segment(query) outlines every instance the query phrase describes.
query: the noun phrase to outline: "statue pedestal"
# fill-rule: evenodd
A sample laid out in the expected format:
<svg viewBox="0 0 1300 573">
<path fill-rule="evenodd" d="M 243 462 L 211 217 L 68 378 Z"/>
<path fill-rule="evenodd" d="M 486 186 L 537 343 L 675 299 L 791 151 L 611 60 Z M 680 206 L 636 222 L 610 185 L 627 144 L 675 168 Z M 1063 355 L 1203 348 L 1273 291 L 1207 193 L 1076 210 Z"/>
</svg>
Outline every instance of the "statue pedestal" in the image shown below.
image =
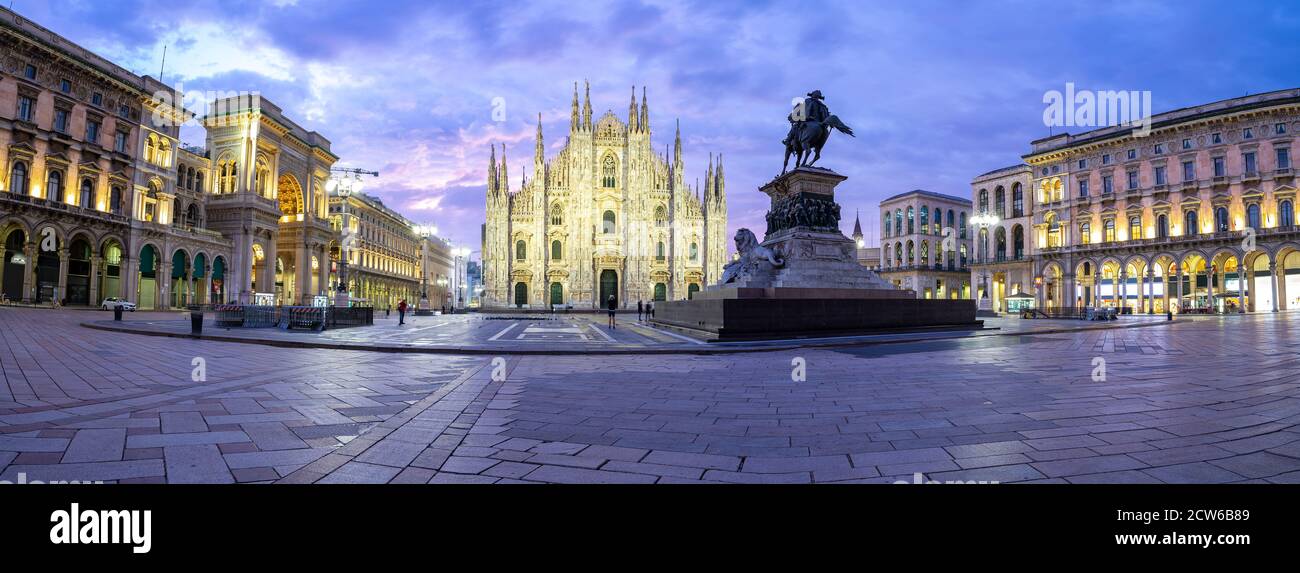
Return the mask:
<svg viewBox="0 0 1300 573">
<path fill-rule="evenodd" d="M 657 303 L 654 323 L 713 340 L 772 339 L 853 335 L 926 328 L 978 328 L 983 324 L 976 320 L 974 301 L 917 299 L 915 291 L 899 289 L 856 261 L 856 244 L 839 231 L 839 206 L 834 200 L 834 187 L 847 178 L 827 169 L 802 167 L 775 178 L 760 189 L 771 198 L 766 238 L 758 245 L 737 245 L 745 251 L 739 261 L 728 265 L 728 283 L 709 286 L 692 299 Z"/>
</svg>

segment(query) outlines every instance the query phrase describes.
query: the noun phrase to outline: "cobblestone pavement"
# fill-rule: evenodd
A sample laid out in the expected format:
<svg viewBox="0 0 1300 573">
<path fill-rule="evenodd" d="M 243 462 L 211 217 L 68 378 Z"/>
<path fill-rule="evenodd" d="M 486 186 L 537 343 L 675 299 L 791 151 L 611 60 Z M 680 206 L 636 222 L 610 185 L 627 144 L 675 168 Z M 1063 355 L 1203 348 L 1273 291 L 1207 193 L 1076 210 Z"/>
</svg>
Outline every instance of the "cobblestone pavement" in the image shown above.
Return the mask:
<svg viewBox="0 0 1300 573">
<path fill-rule="evenodd" d="M 967 328 L 804 340 L 796 344 L 786 341 L 709 343 L 637 320 L 634 313 L 620 313 L 616 328 L 607 328 L 605 315 L 590 313 L 554 314 L 466 314 L 414 317 L 407 317 L 407 324 L 399 326 L 397 315 L 387 316 L 379 312 L 373 328 L 347 328 L 315 332 L 303 329 L 283 330 L 276 328 L 219 328 L 208 318 L 202 336 L 218 340 L 243 340 L 312 345 L 334 348 L 390 348 L 469 353 L 487 352 L 552 354 L 565 353 L 713 352 L 723 350 L 781 347 L 813 344 L 828 345 L 850 342 L 870 342 L 1000 335 L 1011 333 L 1044 332 L 1065 329 L 1107 328 L 1164 324 L 1165 316 L 1130 315 L 1117 322 L 1089 322 L 1074 320 L 1021 320 L 1017 318 L 987 318 L 983 329 Z M 155 313 L 116 323 L 105 314 L 88 313 L 83 322 L 98 328 L 123 329 L 134 332 L 189 336 L 191 330 L 189 315 L 181 313 Z"/>
<path fill-rule="evenodd" d="M 707 356 L 455 356 L 291 348 L 132 335 L 82 328 L 89 312 L 4 308 L 0 321 L 0 481 L 102 480 L 108 482 L 474 483 L 889 482 L 922 474 L 928 479 L 1015 482 L 1300 482 L 1300 356 L 1288 340 L 1300 314 L 1254 315 L 1184 321 L 1167 326 L 972 338 L 858 347 Z M 207 380 L 194 382 L 195 358 L 202 358 Z M 140 313 L 136 321 L 175 316 Z"/>
</svg>

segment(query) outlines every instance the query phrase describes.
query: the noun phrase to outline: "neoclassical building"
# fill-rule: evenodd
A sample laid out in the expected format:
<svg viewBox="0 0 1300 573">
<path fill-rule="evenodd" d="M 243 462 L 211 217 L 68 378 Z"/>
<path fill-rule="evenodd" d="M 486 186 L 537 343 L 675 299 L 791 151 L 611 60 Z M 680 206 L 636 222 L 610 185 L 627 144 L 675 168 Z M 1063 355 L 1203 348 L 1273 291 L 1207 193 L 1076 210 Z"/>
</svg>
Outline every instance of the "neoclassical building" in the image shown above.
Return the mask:
<svg viewBox="0 0 1300 573">
<path fill-rule="evenodd" d="M 336 191 L 329 194 L 329 214 L 337 227 L 356 237 L 348 253 L 347 278 L 350 292 L 356 297 L 367 300 L 377 308 L 396 307 L 401 300 L 405 300 L 414 308 L 422 293 L 421 268 L 431 268 L 422 257 L 427 254 L 436 256 L 440 249 L 429 250 L 441 242 L 435 240 L 431 246 L 421 246 L 422 239 L 413 229 L 416 225 L 387 206 L 378 198 L 362 193 L 352 193 L 344 196 Z M 341 255 L 336 244 L 331 250 L 331 258 L 336 259 Z M 435 304 L 437 293 L 429 292 L 430 304 Z"/>
<path fill-rule="evenodd" d="M 1016 304 L 1009 301 L 1029 299 L 1035 287 L 1033 257 L 1037 253 L 1036 244 L 1031 240 L 1033 225 L 1032 170 L 1026 164 L 1019 164 L 985 173 L 975 178 L 971 184 L 975 215 L 991 216 L 995 222 L 984 226 L 972 225 L 971 232 L 975 235 L 974 254 L 970 263 L 975 296 L 982 309 L 1001 313 L 1013 311 Z"/>
<path fill-rule="evenodd" d="M 1042 309 L 1081 306 L 1117 306 L 1144 313 L 1273 311 L 1300 308 L 1300 229 L 1296 225 L 1296 184 L 1293 155 L 1300 129 L 1300 88 L 1227 99 L 1152 116 L 1150 134 L 1145 137 L 1129 128 L 1108 127 L 1077 134 L 1062 134 L 1033 142 L 1031 152 L 1022 157 L 1032 172 L 1032 238 L 1037 305 Z"/>
<path fill-rule="evenodd" d="M 890 197 L 880 202 L 881 230 L 881 276 L 900 288 L 914 290 L 919 298 L 971 298 L 969 261 L 970 253 L 970 239 L 967 229 L 971 203 L 967 199 L 924 190 L 913 190 Z"/>
<path fill-rule="evenodd" d="M 225 269 L 232 257 L 231 242 L 210 230 L 203 198 L 208 169 L 206 159 L 179 147 L 179 126 L 194 114 L 169 102 L 180 102 L 169 87 L 148 76 L 138 76 L 8 10 L 0 9 L 0 202 L 0 239 L 4 257 L 0 264 L 0 290 L 7 300 L 96 306 L 106 297 L 119 297 L 138 302 L 142 308 L 163 308 L 220 299 Z"/>
<path fill-rule="evenodd" d="M 728 245 L 725 182 L 721 157 L 708 165 L 702 187 L 687 185 L 679 126 L 671 158 L 652 149 L 650 116 L 644 90 L 639 106 L 634 89 L 625 123 L 610 110 L 593 122 L 589 85 L 581 106 L 575 83 L 567 143 L 555 158 L 546 158 L 539 114 L 532 172 L 526 175 L 517 191 L 511 191 L 503 148 L 500 162 L 492 148 L 487 175 L 487 213 L 483 240 L 484 306 L 541 307 L 557 304 L 596 309 L 612 294 L 622 307 L 635 306 L 637 301 L 685 299 L 720 278 Z"/>
</svg>

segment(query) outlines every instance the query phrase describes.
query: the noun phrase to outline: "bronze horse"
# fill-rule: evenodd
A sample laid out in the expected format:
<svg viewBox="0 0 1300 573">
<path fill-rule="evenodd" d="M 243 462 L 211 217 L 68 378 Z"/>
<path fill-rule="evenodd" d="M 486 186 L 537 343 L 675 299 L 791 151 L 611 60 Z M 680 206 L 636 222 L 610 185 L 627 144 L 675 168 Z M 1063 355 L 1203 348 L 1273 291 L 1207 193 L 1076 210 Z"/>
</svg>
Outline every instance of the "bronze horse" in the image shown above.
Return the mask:
<svg viewBox="0 0 1300 573">
<path fill-rule="evenodd" d="M 793 133 L 782 142 L 786 145 L 782 174 L 786 172 L 791 154 L 796 155 L 796 168 L 803 166 L 812 166 L 820 157 L 821 150 L 828 139 L 833 128 L 850 136 L 855 136 L 851 128 L 842 122 L 834 115 L 829 115 L 825 122 L 808 121 L 802 122 L 798 129 L 797 138 Z"/>
</svg>

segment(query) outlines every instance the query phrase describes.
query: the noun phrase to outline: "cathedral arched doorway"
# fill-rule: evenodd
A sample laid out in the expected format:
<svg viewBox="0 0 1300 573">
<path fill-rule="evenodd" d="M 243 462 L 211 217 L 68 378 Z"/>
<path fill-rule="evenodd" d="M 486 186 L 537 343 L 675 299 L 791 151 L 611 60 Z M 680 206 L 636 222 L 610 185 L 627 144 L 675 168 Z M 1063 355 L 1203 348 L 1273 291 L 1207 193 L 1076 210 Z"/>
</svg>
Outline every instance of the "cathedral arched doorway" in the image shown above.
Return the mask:
<svg viewBox="0 0 1300 573">
<path fill-rule="evenodd" d="M 663 283 L 657 283 L 654 285 L 653 298 L 654 301 L 666 301 L 666 285 Z"/>
<path fill-rule="evenodd" d="M 606 269 L 601 271 L 599 279 L 600 289 L 599 287 L 600 297 L 598 303 L 599 307 L 604 308 L 608 305 L 609 297 L 614 295 L 616 303 L 618 302 L 618 276 L 616 271 L 611 269 Z"/>
<path fill-rule="evenodd" d="M 559 305 L 563 304 L 563 286 L 558 282 L 553 282 L 550 286 L 550 304 L 555 305 Z"/>
<path fill-rule="evenodd" d="M 515 305 L 521 307 L 527 304 L 528 300 L 528 288 L 526 283 L 520 282 L 515 284 L 515 294 L 514 301 Z"/>
<path fill-rule="evenodd" d="M 213 265 L 211 281 L 211 287 L 212 299 L 214 303 L 221 303 L 226 301 L 224 285 L 225 259 L 218 255 L 213 261 Z"/>
<path fill-rule="evenodd" d="M 109 239 L 101 248 L 103 256 L 104 271 L 100 277 L 99 295 L 101 301 L 91 301 L 97 305 L 106 297 L 122 297 L 122 245 L 114 239 Z"/>
<path fill-rule="evenodd" d="M 687 296 L 688 299 L 693 299 L 694 295 L 699 292 L 700 288 L 698 284 L 694 283 L 690 283 L 692 284 L 688 285 Z"/>
</svg>

